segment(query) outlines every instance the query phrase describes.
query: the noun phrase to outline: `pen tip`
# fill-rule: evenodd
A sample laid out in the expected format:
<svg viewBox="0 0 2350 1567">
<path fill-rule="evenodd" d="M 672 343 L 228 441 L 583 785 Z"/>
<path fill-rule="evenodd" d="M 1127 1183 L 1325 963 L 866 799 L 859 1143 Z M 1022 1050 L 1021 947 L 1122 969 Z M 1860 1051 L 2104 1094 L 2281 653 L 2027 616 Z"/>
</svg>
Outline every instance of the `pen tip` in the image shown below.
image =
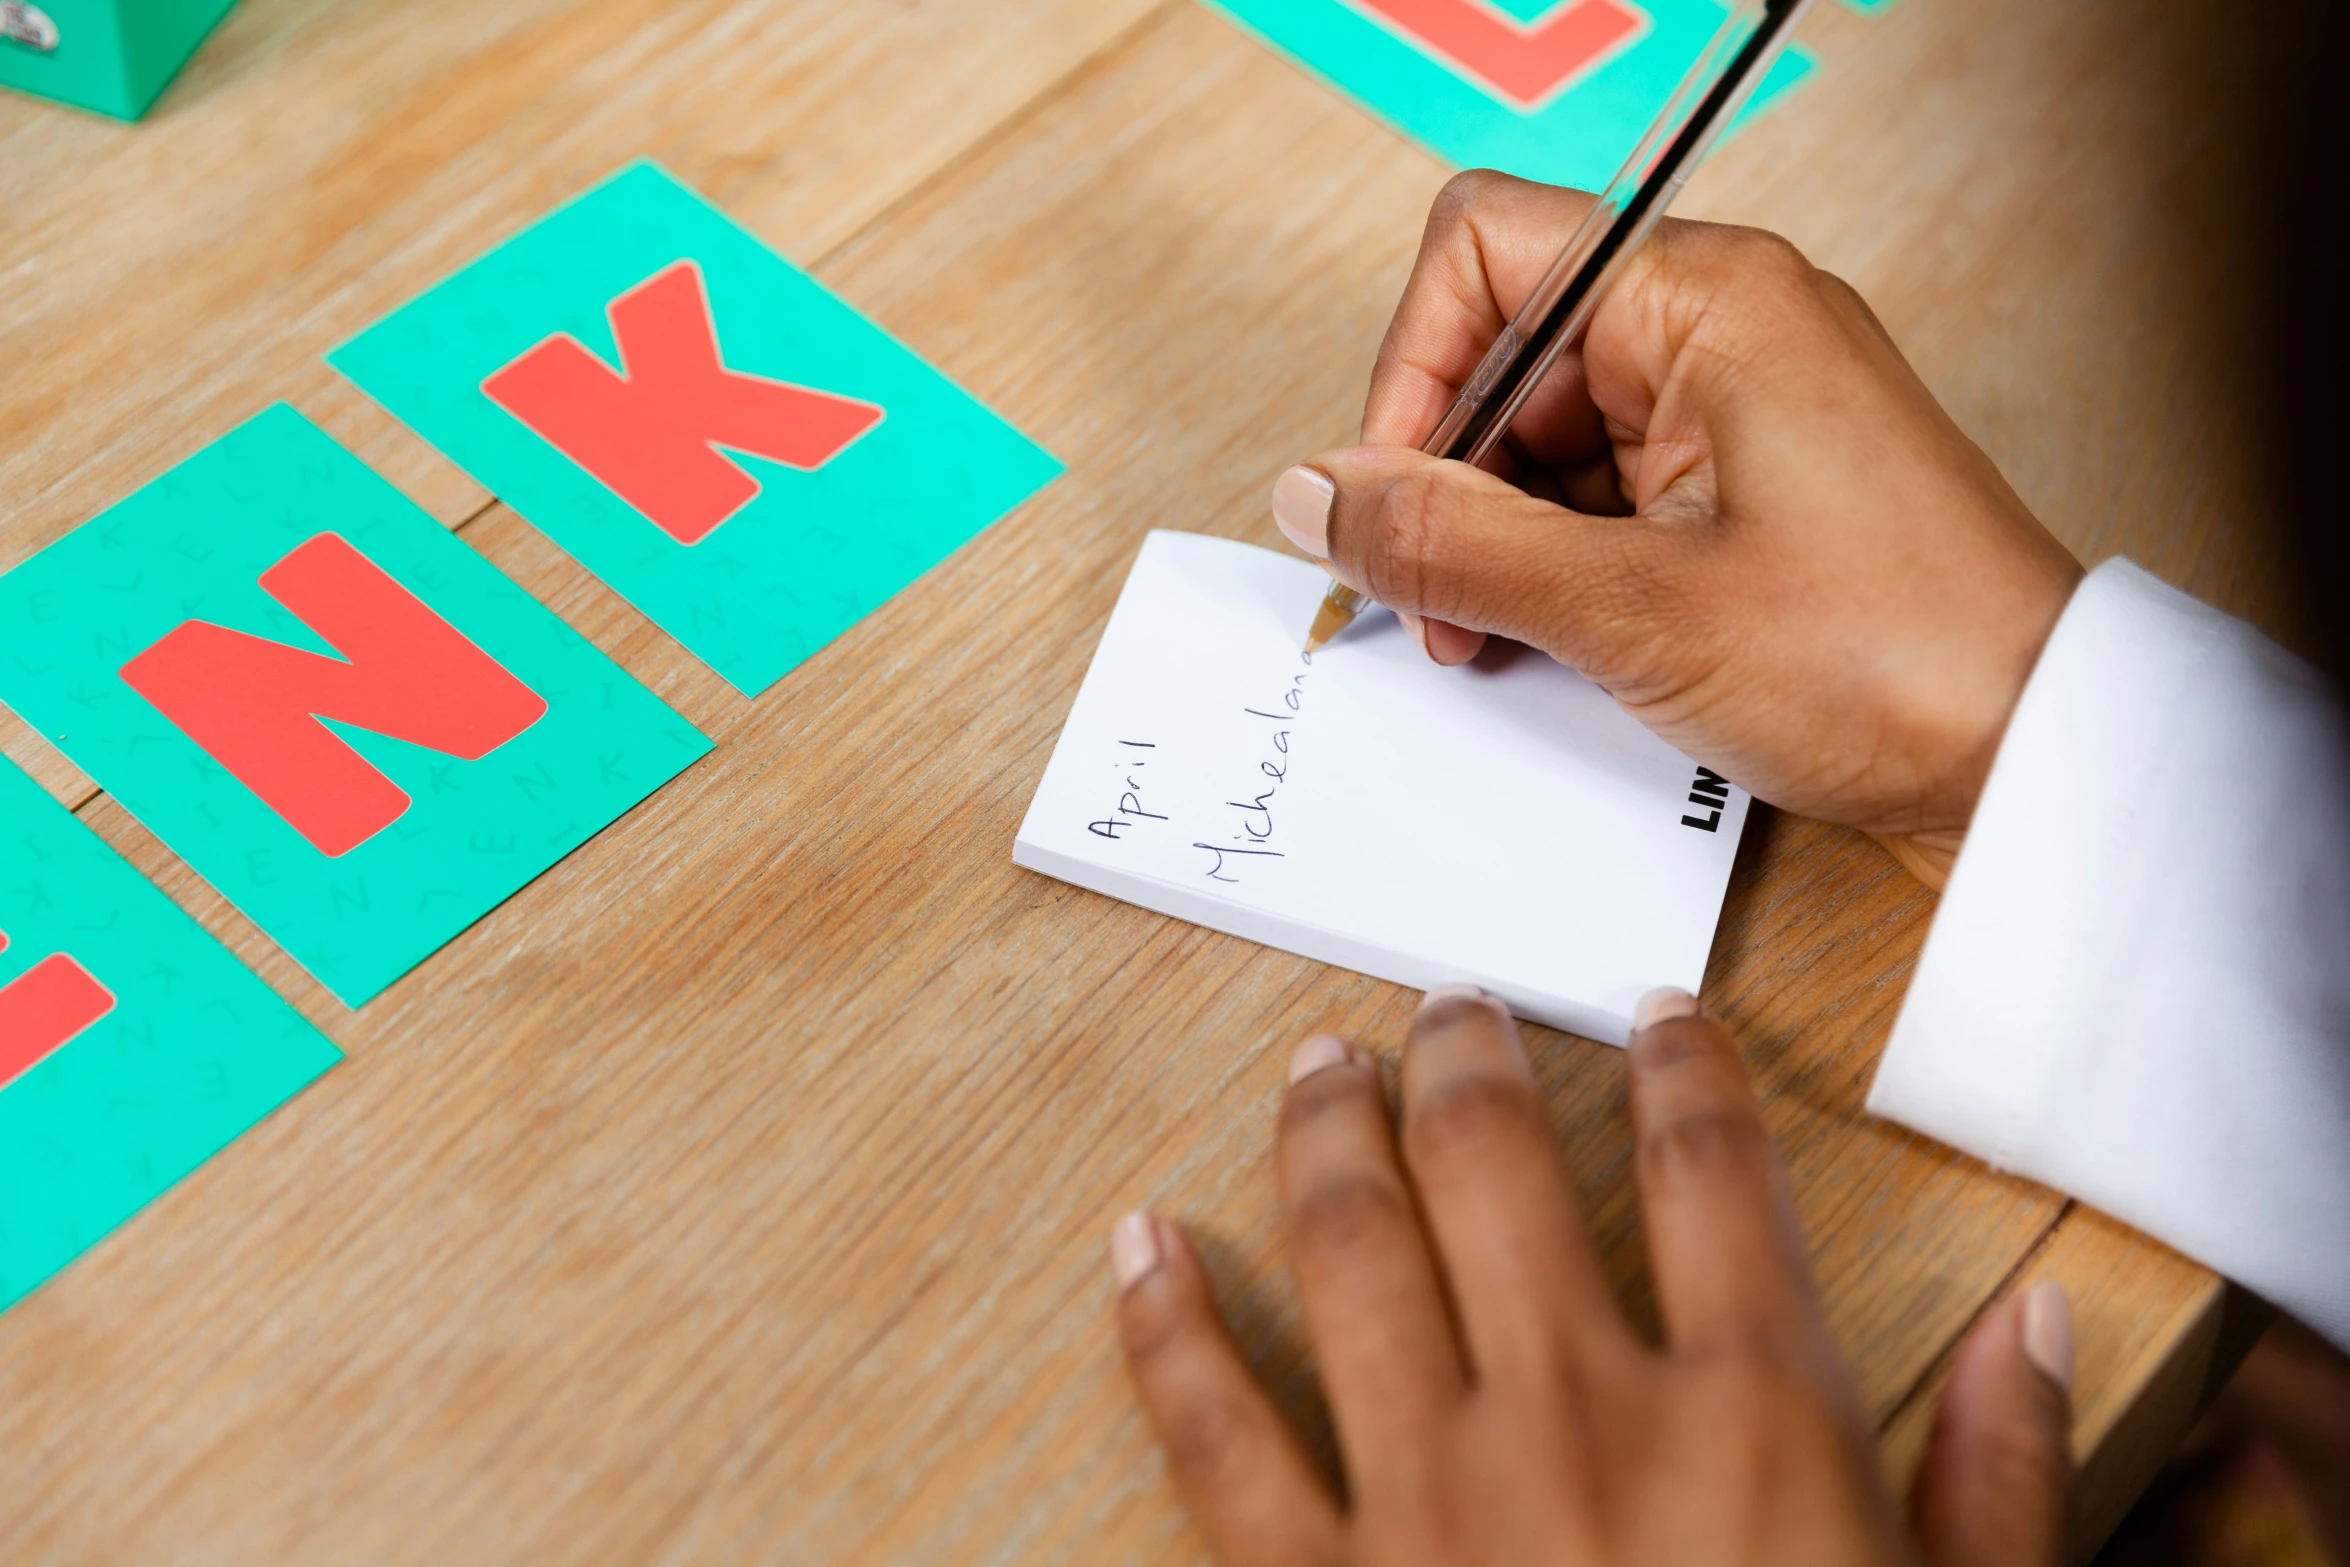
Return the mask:
<svg viewBox="0 0 2350 1567">
<path fill-rule="evenodd" d="M 1335 602 L 1335 590 L 1331 599 L 1326 599 L 1319 608 L 1304 645 L 1304 651 L 1310 656 L 1327 644 L 1353 620 L 1353 612 L 1347 605 Z"/>
</svg>

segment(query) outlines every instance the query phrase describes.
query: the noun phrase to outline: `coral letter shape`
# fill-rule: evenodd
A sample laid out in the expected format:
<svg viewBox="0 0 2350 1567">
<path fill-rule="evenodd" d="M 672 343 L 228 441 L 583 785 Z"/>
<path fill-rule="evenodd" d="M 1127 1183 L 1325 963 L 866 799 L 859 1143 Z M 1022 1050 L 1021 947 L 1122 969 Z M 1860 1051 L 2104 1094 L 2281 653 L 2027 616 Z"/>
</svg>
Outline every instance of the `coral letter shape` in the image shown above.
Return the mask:
<svg viewBox="0 0 2350 1567">
<path fill-rule="evenodd" d="M 722 363 L 700 267 L 689 260 L 672 265 L 610 303 L 607 312 L 625 372 L 617 374 L 568 333 L 548 338 L 482 382 L 485 395 L 685 546 L 699 543 L 761 493 L 759 481 L 719 448 L 747 453 L 804 471 L 815 471 L 881 421 L 884 411 L 873 404 L 729 370 Z"/>
<path fill-rule="evenodd" d="M 116 999 L 77 960 L 62 953 L 44 959 L 0 989 L 0 1089 L 4 1089 L 114 1009 Z M 0 951 L 7 949 L 8 937 L 0 932 Z"/>
<path fill-rule="evenodd" d="M 187 621 L 122 667 L 123 679 L 322 853 L 339 858 L 388 827 L 409 809 L 409 796 L 318 720 L 328 719 L 466 760 L 479 760 L 537 723 L 547 703 L 341 537 L 324 533 L 305 542 L 260 575 L 261 587 L 344 657 L 313 653 L 201 621 Z"/>
<path fill-rule="evenodd" d="M 1643 27 L 1646 17 L 1622 0 L 1574 0 L 1539 24 L 1526 24 L 1475 0 L 1360 0 L 1363 6 L 1462 68 L 1522 109 L 1534 109 Z"/>
</svg>

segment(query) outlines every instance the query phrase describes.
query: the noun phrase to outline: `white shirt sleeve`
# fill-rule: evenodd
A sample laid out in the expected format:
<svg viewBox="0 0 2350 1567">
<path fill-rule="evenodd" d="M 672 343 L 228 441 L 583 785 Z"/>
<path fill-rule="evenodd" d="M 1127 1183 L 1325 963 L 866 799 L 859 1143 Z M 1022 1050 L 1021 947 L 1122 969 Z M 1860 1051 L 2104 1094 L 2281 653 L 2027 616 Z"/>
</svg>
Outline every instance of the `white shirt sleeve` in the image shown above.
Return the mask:
<svg viewBox="0 0 2350 1567">
<path fill-rule="evenodd" d="M 2117 560 L 2087 578 L 2043 653 L 2001 749 L 1871 1092 L 1871 1110 L 2101 1208 L 2251 1288 L 2350 1348 L 2350 754 L 2340 708 L 2320 677 L 2254 631 Z"/>
</svg>

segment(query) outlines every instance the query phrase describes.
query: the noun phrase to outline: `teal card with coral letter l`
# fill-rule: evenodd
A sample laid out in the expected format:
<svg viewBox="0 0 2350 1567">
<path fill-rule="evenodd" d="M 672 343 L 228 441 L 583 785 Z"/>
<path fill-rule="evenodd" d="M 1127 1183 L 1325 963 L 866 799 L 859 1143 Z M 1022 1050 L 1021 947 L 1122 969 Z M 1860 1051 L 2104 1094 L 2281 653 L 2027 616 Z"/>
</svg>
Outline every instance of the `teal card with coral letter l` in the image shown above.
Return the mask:
<svg viewBox="0 0 2350 1567">
<path fill-rule="evenodd" d="M 1614 175 L 1731 14 L 1722 0 L 1205 0 L 1458 168 L 1485 167 L 1552 184 L 1599 191 Z M 1773 64 L 1745 112 L 1749 117 L 1774 103 L 1812 68 L 1808 56 L 1792 49 Z"/>
<path fill-rule="evenodd" d="M 268 410 L 0 578 L 0 701 L 15 709 L 344 1002 L 358 1007 L 709 751 L 705 737 L 500 572 L 296 412 L 282 405 Z"/>
<path fill-rule="evenodd" d="M 660 169 L 638 163 L 555 212 L 327 356 L 334 366 L 747 696 L 757 695 L 1058 475 L 1060 463 L 875 325 Z"/>
<path fill-rule="evenodd" d="M 333 1066 L 340 1052 L 180 909 L 12 764 L 0 759 L 0 1311 L 23 1298 Z"/>
</svg>

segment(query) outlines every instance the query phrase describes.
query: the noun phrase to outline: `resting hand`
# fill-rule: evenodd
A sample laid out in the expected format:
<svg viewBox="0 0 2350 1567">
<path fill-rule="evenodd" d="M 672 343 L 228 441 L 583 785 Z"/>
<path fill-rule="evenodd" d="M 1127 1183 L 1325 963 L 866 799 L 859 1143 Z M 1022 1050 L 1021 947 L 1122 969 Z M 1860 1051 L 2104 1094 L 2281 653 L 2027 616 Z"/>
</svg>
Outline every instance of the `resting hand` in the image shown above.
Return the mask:
<svg viewBox="0 0 2350 1567">
<path fill-rule="evenodd" d="M 1275 516 L 1294 543 L 1397 612 L 1439 663 L 1467 662 L 1492 632 L 1537 646 L 1588 675 L 1668 741 L 1775 805 L 1870 832 L 1933 886 L 1945 879 L 2020 691 L 2082 572 L 1929 394 L 1858 296 L 1777 238 L 1756 231 L 1668 222 L 1596 313 L 1582 356 L 1565 359 L 1528 405 L 1489 474 L 1420 456 L 1418 446 L 1589 208 L 1590 197 L 1486 173 L 1456 179 L 1434 210 L 1416 269 L 1376 364 L 1360 447 L 1317 456 L 1276 485 Z"/>
<path fill-rule="evenodd" d="M 1618 1313 L 1553 1147 L 1546 1109 L 1508 1014 L 1473 991 L 1433 994 L 1415 1022 L 1403 1064 L 1399 1138 L 1375 1058 L 1327 1035 L 1299 1049 L 1279 1126 L 1278 1166 L 1290 1256 L 1344 1459 L 1348 1499 L 1342 1503 L 1248 1373 L 1216 1311 L 1197 1257 L 1167 1220 L 1133 1214 L 1114 1234 L 1121 1334 L 1129 1366 L 1183 1496 L 1225 1567 L 1692 1567 L 1925 1563 L 1933 1567 L 2052 1567 L 2059 1559 L 2070 1469 L 2066 1439 L 2070 1341 L 2062 1293 L 2049 1285 L 1991 1310 L 1959 1352 L 1907 1527 L 1884 1490 L 1869 1426 L 1816 1304 L 1785 1178 L 1727 1032 L 1679 991 L 1651 996 L 1629 1054 L 1638 1179 L 1665 1343 L 1647 1345 Z"/>
</svg>

